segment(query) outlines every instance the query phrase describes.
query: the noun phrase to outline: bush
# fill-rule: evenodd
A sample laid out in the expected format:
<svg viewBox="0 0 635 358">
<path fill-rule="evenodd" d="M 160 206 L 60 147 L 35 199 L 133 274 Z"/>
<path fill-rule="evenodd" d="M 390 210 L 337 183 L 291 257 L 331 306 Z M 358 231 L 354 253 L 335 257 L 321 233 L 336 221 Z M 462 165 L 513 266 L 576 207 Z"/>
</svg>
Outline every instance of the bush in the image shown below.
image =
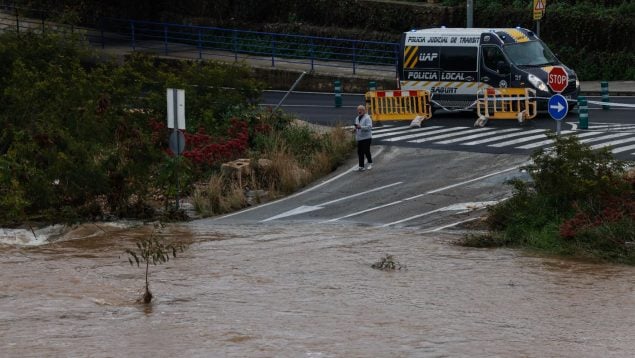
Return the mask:
<svg viewBox="0 0 635 358">
<path fill-rule="evenodd" d="M 531 182 L 513 181 L 514 190 L 511 198 L 489 208 L 487 222 L 491 235 L 465 238 L 461 243 L 470 246 L 521 246 L 552 253 L 604 259 L 635 264 L 635 252 L 632 247 L 635 240 L 635 178 L 625 173 L 626 163 L 615 159 L 608 149 L 593 151 L 586 145 L 581 145 L 576 136 L 564 137 L 553 137 L 555 145 L 551 150 L 540 150 L 531 155 L 533 163 L 523 168 L 531 175 Z"/>
<path fill-rule="evenodd" d="M 195 128 L 201 133 L 226 133 L 223 146 L 210 142 L 219 140 L 208 136 L 207 145 L 217 145 L 208 151 L 204 163 L 209 167 L 218 162 L 231 159 L 247 150 L 249 140 L 247 122 L 239 119 L 231 120 L 223 115 L 230 110 L 247 107 L 260 92 L 261 85 L 250 79 L 250 70 L 243 66 L 225 66 L 211 61 L 203 63 L 188 62 L 178 63 L 156 61 L 146 56 L 134 54 L 122 65 L 108 63 L 98 64 L 91 52 L 79 38 L 48 33 L 41 35 L 30 33 L 14 34 L 0 34 L 0 90 L 4 95 L 0 97 L 0 119 L 3 129 L 0 139 L 0 225 L 13 225 L 28 220 L 63 222 L 102 218 L 106 215 L 145 218 L 152 214 L 148 203 L 159 188 L 164 199 L 173 196 L 175 188 L 171 170 L 175 163 L 166 151 L 168 135 L 164 122 L 155 118 L 166 118 L 165 89 L 170 87 L 185 88 L 187 92 L 188 128 Z M 181 166 L 182 185 L 210 171 L 208 167 L 199 166 L 191 155 Z M 235 90 L 223 90 L 223 86 L 232 86 Z M 190 139 L 197 133 L 189 133 L 185 134 Z M 194 152 L 201 148 L 189 147 Z"/>
</svg>

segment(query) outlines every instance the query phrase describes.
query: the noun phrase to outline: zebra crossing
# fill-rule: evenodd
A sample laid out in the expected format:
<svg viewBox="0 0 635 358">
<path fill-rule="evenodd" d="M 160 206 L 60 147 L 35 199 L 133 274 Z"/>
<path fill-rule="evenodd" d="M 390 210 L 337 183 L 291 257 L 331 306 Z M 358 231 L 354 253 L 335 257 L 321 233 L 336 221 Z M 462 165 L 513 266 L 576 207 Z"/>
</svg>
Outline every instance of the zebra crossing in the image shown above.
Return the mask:
<svg viewBox="0 0 635 358">
<path fill-rule="evenodd" d="M 376 127 L 373 131 L 373 142 L 377 144 L 403 145 L 408 146 L 427 145 L 436 147 L 440 146 L 452 147 L 452 149 L 461 149 L 479 151 L 499 151 L 507 149 L 514 151 L 532 151 L 539 148 L 549 148 L 554 142 L 545 135 L 551 130 L 542 128 L 521 127 L 505 128 L 488 127 L 478 128 L 466 126 L 455 126 L 429 125 L 418 128 L 411 128 L 407 125 L 385 124 L 380 127 Z M 627 155 L 625 159 L 632 160 L 635 153 L 635 125 L 618 125 L 598 124 L 589 126 L 588 130 L 577 130 L 573 125 L 572 129 L 560 131 L 561 135 L 576 135 L 582 143 L 588 144 L 592 150 L 608 147 L 615 154 Z"/>
</svg>

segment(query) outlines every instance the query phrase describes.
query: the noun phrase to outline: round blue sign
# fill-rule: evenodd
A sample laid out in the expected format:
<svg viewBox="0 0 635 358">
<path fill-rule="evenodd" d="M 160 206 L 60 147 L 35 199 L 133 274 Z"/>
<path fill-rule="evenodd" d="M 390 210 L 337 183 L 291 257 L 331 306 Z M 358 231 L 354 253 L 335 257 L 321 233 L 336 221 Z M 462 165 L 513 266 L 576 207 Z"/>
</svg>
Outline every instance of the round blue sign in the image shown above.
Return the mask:
<svg viewBox="0 0 635 358">
<path fill-rule="evenodd" d="M 548 111 L 551 117 L 555 120 L 559 121 L 566 117 L 568 110 L 568 103 L 565 97 L 559 94 L 556 94 L 549 98 L 548 105 Z"/>
</svg>

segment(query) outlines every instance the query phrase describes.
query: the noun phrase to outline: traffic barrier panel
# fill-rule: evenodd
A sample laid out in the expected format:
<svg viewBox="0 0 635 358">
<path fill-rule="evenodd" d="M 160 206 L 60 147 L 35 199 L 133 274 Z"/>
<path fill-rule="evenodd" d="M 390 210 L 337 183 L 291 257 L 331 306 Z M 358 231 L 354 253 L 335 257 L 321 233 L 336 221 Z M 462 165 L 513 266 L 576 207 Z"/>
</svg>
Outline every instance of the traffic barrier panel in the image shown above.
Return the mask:
<svg viewBox="0 0 635 358">
<path fill-rule="evenodd" d="M 586 97 L 580 96 L 579 96 L 577 101 L 578 103 L 578 109 L 579 123 L 578 128 L 581 129 L 588 129 L 588 106 Z"/>
<path fill-rule="evenodd" d="M 610 105 L 608 103 L 610 102 L 609 97 L 608 82 L 606 81 L 601 81 L 601 92 L 602 102 L 608 104 L 602 106 L 603 111 L 604 110 L 608 110 L 610 109 Z"/>
<path fill-rule="evenodd" d="M 394 90 L 392 91 L 370 91 L 365 94 L 365 97 L 368 111 L 374 121 L 405 120 L 412 120 L 418 117 L 425 119 L 429 119 L 432 114 L 430 103 L 430 92 L 426 90 Z"/>
<path fill-rule="evenodd" d="M 537 108 L 535 90 L 527 88 L 488 88 L 479 90 L 477 96 L 477 113 L 479 117 L 475 125 L 482 126 L 490 119 L 512 119 L 517 120 L 521 123 L 535 117 L 537 113 Z"/>
</svg>

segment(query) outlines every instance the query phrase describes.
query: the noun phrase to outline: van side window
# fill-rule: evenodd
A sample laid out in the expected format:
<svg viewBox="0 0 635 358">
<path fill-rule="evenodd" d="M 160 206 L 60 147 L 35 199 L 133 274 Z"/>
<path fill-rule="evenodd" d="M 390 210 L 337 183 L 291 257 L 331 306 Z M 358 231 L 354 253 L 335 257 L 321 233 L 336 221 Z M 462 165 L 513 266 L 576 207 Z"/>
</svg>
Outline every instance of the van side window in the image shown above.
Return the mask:
<svg viewBox="0 0 635 358">
<path fill-rule="evenodd" d="M 485 46 L 482 48 L 483 52 L 483 58 L 485 66 L 491 71 L 498 72 L 497 70 L 499 61 L 507 62 L 506 61 L 501 49 L 495 46 Z"/>
<path fill-rule="evenodd" d="M 440 61 L 442 70 L 447 71 L 477 71 L 477 47 L 441 47 L 441 57 Z"/>
</svg>

